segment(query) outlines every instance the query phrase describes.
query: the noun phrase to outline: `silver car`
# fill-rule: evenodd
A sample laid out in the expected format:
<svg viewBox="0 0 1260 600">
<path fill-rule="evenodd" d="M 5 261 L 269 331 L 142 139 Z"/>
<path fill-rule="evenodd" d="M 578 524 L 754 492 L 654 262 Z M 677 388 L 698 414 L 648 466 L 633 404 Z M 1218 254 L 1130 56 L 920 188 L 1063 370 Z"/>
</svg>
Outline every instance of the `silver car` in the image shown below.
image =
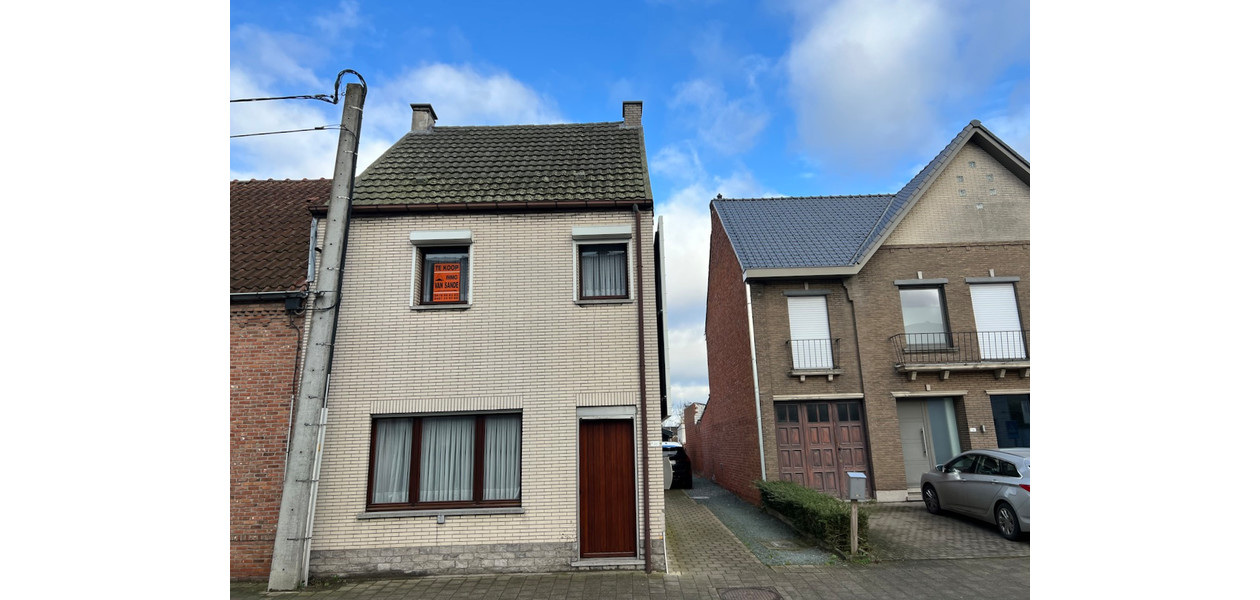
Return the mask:
<svg viewBox="0 0 1260 600">
<path fill-rule="evenodd" d="M 997 450 L 972 450 L 963 453 L 921 477 L 922 498 L 929 513 L 939 514 L 943 509 L 974 517 L 996 524 L 1004 537 L 1014 540 L 1029 531 L 1030 479 L 1029 448 L 1005 448 Z"/>
</svg>

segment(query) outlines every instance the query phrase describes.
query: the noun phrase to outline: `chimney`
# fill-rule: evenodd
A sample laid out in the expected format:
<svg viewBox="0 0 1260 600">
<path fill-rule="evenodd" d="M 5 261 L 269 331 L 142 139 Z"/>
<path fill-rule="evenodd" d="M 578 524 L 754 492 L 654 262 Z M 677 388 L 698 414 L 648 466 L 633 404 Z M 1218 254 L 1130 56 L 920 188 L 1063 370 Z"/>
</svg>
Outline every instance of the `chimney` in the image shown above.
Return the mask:
<svg viewBox="0 0 1260 600">
<path fill-rule="evenodd" d="M 412 119 L 411 132 L 416 133 L 431 133 L 437 118 L 432 106 L 427 103 L 413 104 L 410 105 L 413 111 Z"/>
<path fill-rule="evenodd" d="M 623 104 L 623 128 L 641 128 L 642 106 L 642 101 L 625 101 Z"/>
</svg>

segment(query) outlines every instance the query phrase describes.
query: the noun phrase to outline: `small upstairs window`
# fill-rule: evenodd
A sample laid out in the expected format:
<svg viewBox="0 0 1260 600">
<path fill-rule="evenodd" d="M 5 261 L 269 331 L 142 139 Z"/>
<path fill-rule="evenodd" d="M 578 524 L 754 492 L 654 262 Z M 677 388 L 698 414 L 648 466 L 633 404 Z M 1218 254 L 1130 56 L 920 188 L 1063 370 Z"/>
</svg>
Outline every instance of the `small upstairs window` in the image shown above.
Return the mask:
<svg viewBox="0 0 1260 600">
<path fill-rule="evenodd" d="M 410 239 L 415 248 L 412 299 L 410 304 L 419 308 L 438 308 L 444 306 L 465 306 L 469 303 L 471 286 L 471 263 L 470 259 L 472 238 L 470 230 L 412 232 Z"/>
<path fill-rule="evenodd" d="M 627 301 L 633 297 L 630 276 L 631 262 L 630 241 L 632 228 L 628 225 L 574 227 L 572 234 L 575 256 L 575 289 L 574 300 L 579 303 L 591 303 Z"/>
</svg>

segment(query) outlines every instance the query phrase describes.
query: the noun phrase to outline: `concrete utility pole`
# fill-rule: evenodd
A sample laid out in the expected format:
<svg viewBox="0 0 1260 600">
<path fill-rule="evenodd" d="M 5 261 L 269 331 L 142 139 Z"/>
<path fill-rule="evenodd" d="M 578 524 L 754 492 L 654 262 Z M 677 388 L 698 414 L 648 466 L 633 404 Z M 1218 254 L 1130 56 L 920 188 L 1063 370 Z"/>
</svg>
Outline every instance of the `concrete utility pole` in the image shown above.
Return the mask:
<svg viewBox="0 0 1260 600">
<path fill-rule="evenodd" d="M 361 121 L 366 89 L 361 84 L 347 84 L 326 227 L 320 270 L 314 295 L 307 301 L 311 324 L 306 357 L 296 408 L 268 586 L 269 590 L 293 590 L 306 583 L 315 500 L 319 473 L 319 460 L 327 411 L 327 393 L 341 294 L 341 287 Z"/>
</svg>

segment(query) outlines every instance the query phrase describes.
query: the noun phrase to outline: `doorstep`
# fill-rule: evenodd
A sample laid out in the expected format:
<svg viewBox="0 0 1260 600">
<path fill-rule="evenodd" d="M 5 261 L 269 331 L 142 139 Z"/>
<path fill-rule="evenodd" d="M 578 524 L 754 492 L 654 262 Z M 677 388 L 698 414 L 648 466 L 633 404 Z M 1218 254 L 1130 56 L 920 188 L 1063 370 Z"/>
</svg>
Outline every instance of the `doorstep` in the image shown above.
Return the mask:
<svg viewBox="0 0 1260 600">
<path fill-rule="evenodd" d="M 580 570 L 642 570 L 646 562 L 642 559 L 631 557 L 619 558 L 581 559 L 572 561 L 570 564 L 573 568 Z"/>
</svg>

